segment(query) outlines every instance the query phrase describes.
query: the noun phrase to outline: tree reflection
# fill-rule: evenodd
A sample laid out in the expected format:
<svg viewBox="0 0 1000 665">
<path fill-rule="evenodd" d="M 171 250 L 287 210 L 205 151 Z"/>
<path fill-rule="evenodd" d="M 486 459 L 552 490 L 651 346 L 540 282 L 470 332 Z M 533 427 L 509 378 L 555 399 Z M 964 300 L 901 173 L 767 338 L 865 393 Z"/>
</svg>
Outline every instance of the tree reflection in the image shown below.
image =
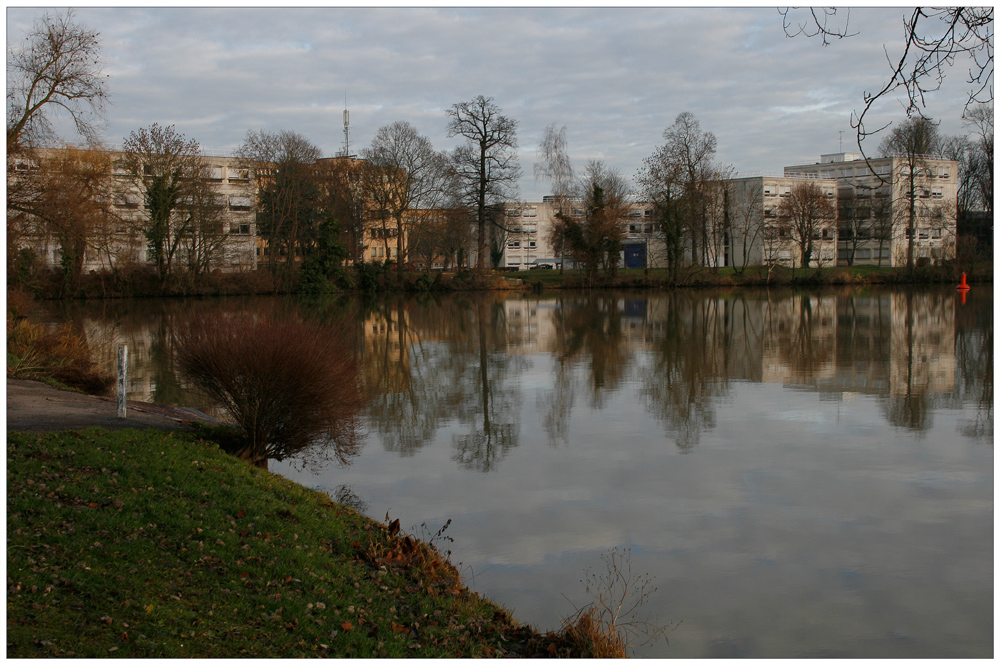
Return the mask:
<svg viewBox="0 0 1000 665">
<path fill-rule="evenodd" d="M 620 388 L 626 376 L 632 352 L 623 333 L 622 311 L 619 307 L 620 300 L 617 296 L 604 294 L 592 294 L 587 297 L 572 299 L 564 310 L 556 330 L 555 343 L 558 362 L 563 368 L 566 363 L 578 358 L 583 358 L 588 362 L 589 394 L 591 408 L 602 409 L 606 395 Z"/>
<path fill-rule="evenodd" d="M 651 363 L 640 372 L 641 392 L 648 409 L 663 422 L 678 448 L 686 453 L 699 443 L 701 432 L 715 426 L 714 400 L 725 393 L 728 383 L 732 316 L 727 316 L 719 300 L 673 291 L 665 296 L 660 333 L 653 346 Z"/>
<path fill-rule="evenodd" d="M 954 374 L 945 370 L 941 363 L 942 357 L 954 356 L 954 299 L 939 293 L 916 294 L 911 290 L 893 294 L 892 365 L 889 394 L 882 404 L 883 412 L 890 424 L 923 433 L 932 427 L 932 394 L 942 395 L 954 388 Z"/>
<path fill-rule="evenodd" d="M 465 398 L 459 410 L 460 422 L 472 429 L 469 433 L 455 436 L 453 440 L 455 452 L 452 458 L 464 467 L 484 472 L 494 471 L 498 462 L 506 456 L 510 449 L 518 445 L 519 430 L 517 417 L 520 410 L 520 392 L 510 373 L 524 367 L 523 359 L 508 355 L 502 342 L 494 337 L 498 333 L 504 334 L 505 327 L 502 323 L 503 310 L 498 303 L 490 307 L 480 298 L 475 304 L 476 316 L 475 326 L 477 343 L 475 359 L 476 366 L 465 372 Z M 487 312 L 492 316 L 487 320 Z"/>
</svg>

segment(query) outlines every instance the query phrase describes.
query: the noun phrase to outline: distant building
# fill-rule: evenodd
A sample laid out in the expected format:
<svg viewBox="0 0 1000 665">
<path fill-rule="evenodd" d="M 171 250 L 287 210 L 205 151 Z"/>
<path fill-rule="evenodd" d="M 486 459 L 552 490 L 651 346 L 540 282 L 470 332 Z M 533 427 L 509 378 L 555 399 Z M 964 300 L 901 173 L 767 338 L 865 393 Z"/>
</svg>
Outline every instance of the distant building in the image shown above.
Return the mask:
<svg viewBox="0 0 1000 665">
<path fill-rule="evenodd" d="M 785 167 L 784 174 L 791 177 L 807 176 L 836 180 L 838 192 L 838 265 L 873 264 L 905 266 L 912 242 L 913 259 L 915 264 L 934 263 L 955 257 L 958 180 L 958 167 L 955 161 L 929 156 L 918 156 L 911 173 L 910 161 L 904 155 L 867 159 L 856 153 L 823 154 L 818 163 Z"/>
<path fill-rule="evenodd" d="M 784 225 L 779 222 L 779 207 L 782 200 L 790 196 L 794 188 L 804 182 L 814 183 L 825 197 L 835 204 L 837 197 L 837 185 L 835 180 L 812 176 L 758 176 L 721 181 L 718 186 L 726 189 L 728 204 L 724 210 L 715 212 L 715 216 L 724 215 L 725 219 L 712 219 L 710 225 L 714 229 L 724 229 L 722 265 L 739 268 L 764 265 L 784 265 L 790 267 L 801 267 L 801 253 L 794 234 Z M 837 222 L 835 216 L 817 223 L 813 240 L 814 246 L 810 266 L 830 266 L 836 264 L 837 238 Z"/>
<path fill-rule="evenodd" d="M 206 252 L 207 269 L 233 272 L 253 270 L 256 266 L 256 225 L 254 217 L 252 173 L 233 157 L 204 156 L 205 178 L 210 187 L 211 200 L 202 203 L 212 209 L 211 229 L 200 228 L 187 234 L 179 244 L 174 264 L 182 266 L 188 262 L 191 252 Z M 101 271 L 131 265 L 148 265 L 151 260 L 144 231 L 148 223 L 148 206 L 138 185 L 119 165 L 120 152 L 109 152 L 107 194 L 102 194 L 96 202 L 102 207 L 101 224 L 92 229 L 83 257 L 83 271 Z M 40 220 L 24 215 L 14 221 L 12 211 L 8 209 L 8 228 L 14 222 L 23 232 L 17 241 L 21 248 L 30 248 L 47 266 L 59 266 L 62 250 L 57 239 Z M 8 187 L 14 180 L 32 187 L 31 178 L 42 178 L 47 169 L 56 169 L 72 149 L 81 155 L 87 151 L 73 148 L 61 149 L 41 149 L 31 157 L 10 158 L 8 166 Z M 194 204 L 189 201 L 180 201 L 179 210 Z"/>
<path fill-rule="evenodd" d="M 564 262 L 567 269 L 576 268 L 576 263 L 567 251 L 561 255 L 552 244 L 559 206 L 554 197 L 547 196 L 540 202 L 508 203 L 505 208 L 505 236 L 503 258 L 497 267 L 520 270 L 527 270 L 536 265 L 545 264 L 557 267 Z M 621 221 L 623 249 L 619 259 L 619 265 L 629 268 L 657 267 L 662 241 L 659 226 L 653 219 L 653 209 L 647 204 L 638 202 L 631 204 L 627 217 Z M 575 218 L 584 218 L 583 203 L 578 200 L 571 200 L 566 205 L 569 214 Z"/>
</svg>

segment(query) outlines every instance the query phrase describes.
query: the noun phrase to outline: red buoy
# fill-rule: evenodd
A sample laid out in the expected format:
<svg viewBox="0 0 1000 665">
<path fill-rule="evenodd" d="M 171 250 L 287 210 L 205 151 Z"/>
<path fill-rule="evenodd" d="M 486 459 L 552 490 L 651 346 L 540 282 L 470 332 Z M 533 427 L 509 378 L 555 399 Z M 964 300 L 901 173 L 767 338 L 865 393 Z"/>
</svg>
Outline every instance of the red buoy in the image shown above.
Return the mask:
<svg viewBox="0 0 1000 665">
<path fill-rule="evenodd" d="M 961 282 L 957 289 L 959 290 L 966 291 L 970 289 L 966 282 L 966 274 L 962 272 L 961 277 Z"/>
</svg>

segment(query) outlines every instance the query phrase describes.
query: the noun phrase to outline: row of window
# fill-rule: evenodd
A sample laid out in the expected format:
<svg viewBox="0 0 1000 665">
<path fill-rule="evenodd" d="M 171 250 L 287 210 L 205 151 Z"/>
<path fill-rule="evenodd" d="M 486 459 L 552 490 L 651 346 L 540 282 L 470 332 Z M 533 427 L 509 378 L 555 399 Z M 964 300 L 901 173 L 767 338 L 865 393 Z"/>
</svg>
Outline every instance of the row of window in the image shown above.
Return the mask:
<svg viewBox="0 0 1000 665">
<path fill-rule="evenodd" d="M 887 246 L 882 248 L 860 248 L 854 251 L 854 260 L 890 259 L 890 250 Z M 838 260 L 847 261 L 850 257 L 850 250 L 847 248 L 842 248 L 838 250 Z"/>
<path fill-rule="evenodd" d="M 520 249 L 522 246 L 522 241 L 516 240 L 512 240 L 507 243 L 507 249 Z M 535 249 L 537 246 L 537 241 L 531 240 L 529 241 L 524 241 L 524 246 L 530 249 Z"/>
<path fill-rule="evenodd" d="M 251 210 L 252 204 L 250 197 L 242 196 L 217 196 L 212 200 L 211 204 L 219 208 L 228 206 L 230 210 L 237 211 L 247 211 Z M 141 199 L 140 195 L 132 193 L 126 193 L 116 197 L 115 204 L 117 207 L 129 209 L 138 209 Z M 191 205 L 194 203 L 189 196 L 179 202 L 181 206 Z M 143 208 L 149 210 L 148 203 L 143 203 Z"/>
</svg>

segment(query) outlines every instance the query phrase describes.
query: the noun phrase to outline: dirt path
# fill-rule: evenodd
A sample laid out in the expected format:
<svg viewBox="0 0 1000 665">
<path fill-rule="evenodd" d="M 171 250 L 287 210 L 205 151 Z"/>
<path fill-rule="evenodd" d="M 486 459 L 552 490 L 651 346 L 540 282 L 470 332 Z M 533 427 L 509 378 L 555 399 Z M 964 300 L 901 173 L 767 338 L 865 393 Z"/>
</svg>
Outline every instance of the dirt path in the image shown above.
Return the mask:
<svg viewBox="0 0 1000 665">
<path fill-rule="evenodd" d="M 6 388 L 7 418 L 7 430 L 22 431 L 55 431 L 93 427 L 101 427 L 109 429 L 150 428 L 165 430 L 188 429 L 192 421 L 216 422 L 211 418 L 192 409 L 159 406 L 142 402 L 128 401 L 125 420 L 118 418 L 115 399 L 59 390 L 41 382 L 8 378 Z"/>
</svg>

